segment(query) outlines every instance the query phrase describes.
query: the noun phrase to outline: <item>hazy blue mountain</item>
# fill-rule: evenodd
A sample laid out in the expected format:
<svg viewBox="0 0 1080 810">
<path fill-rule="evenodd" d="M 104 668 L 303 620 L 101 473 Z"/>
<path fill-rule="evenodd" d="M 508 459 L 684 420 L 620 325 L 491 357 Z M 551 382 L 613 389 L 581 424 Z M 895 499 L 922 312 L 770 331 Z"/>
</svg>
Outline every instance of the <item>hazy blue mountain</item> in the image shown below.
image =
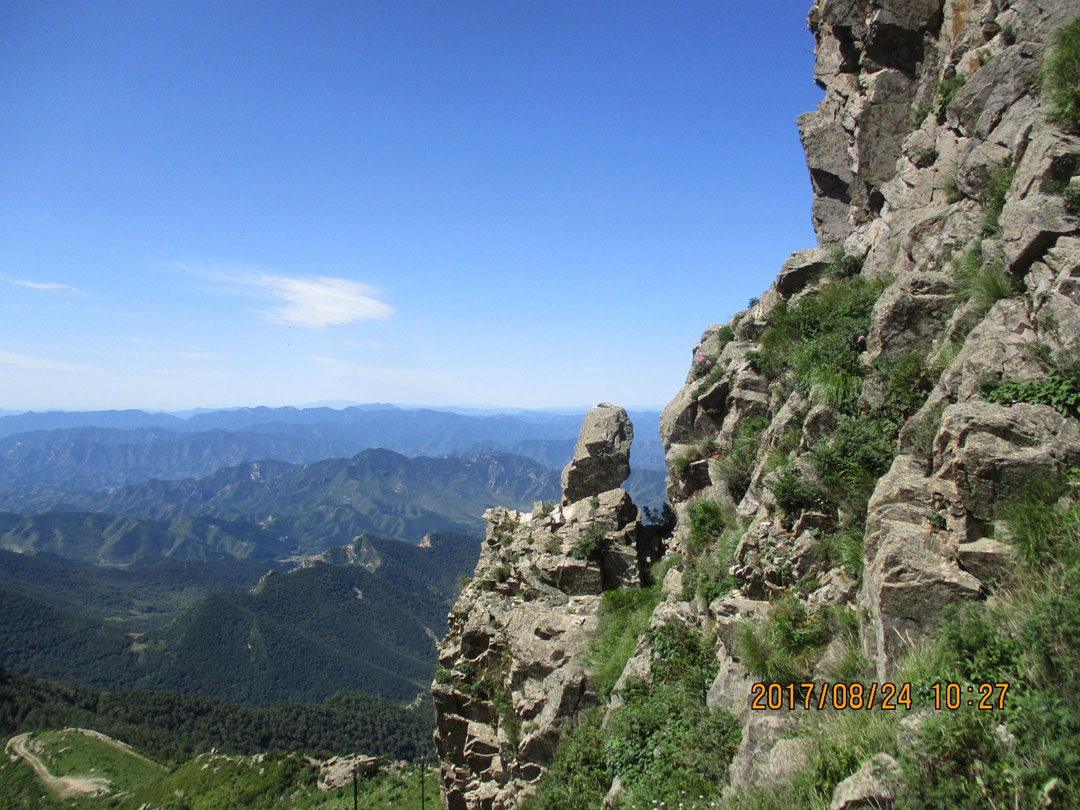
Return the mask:
<svg viewBox="0 0 1080 810">
<path fill-rule="evenodd" d="M 32 555 L 54 556 L 81 562 L 108 565 L 126 565 L 156 561 L 166 558 L 181 561 L 201 561 L 225 559 L 271 560 L 288 554 L 294 546 L 289 537 L 250 522 L 181 515 L 162 520 L 104 513 L 50 512 L 25 515 L 0 512 L 0 549 Z"/>
<path fill-rule="evenodd" d="M 184 579 L 176 568 L 138 567 L 106 577 L 66 563 L 39 559 L 0 576 L 0 666 L 37 677 L 70 681 L 99 688 L 143 688 L 205 694 L 254 705 L 268 705 L 286 700 L 319 701 L 343 688 L 407 701 L 429 685 L 435 664 L 434 639 L 445 634 L 445 619 L 460 576 L 472 571 L 480 550 L 480 540 L 454 534 L 436 534 L 423 547 L 368 536 L 293 570 L 264 575 L 253 588 L 206 593 L 191 600 L 173 622 L 142 632 L 146 625 L 117 614 L 118 598 L 107 586 L 146 596 L 160 586 L 162 572 Z M 80 596 L 70 587 L 47 587 L 65 577 L 80 578 L 91 586 Z M 239 577 L 235 571 L 229 574 L 234 585 L 250 582 L 250 570 Z"/>
<path fill-rule="evenodd" d="M 416 542 L 431 531 L 453 531 L 482 535 L 484 510 L 497 504 L 528 510 L 536 500 L 553 500 L 559 496 L 559 474 L 525 458 L 487 453 L 476 457 L 410 458 L 385 450 L 367 450 L 349 459 L 329 459 L 302 466 L 275 461 L 251 462 L 219 470 L 208 476 L 171 481 L 155 479 L 105 492 L 87 494 L 44 492 L 5 496 L 0 501 L 20 512 L 95 512 L 136 517 L 152 521 L 173 521 L 183 518 L 211 518 L 257 525 L 274 539 L 287 538 L 281 549 L 309 552 L 347 543 L 357 535 L 368 533 Z"/>
<path fill-rule="evenodd" d="M 516 415 L 477 415 L 427 409 L 407 410 L 386 406 L 363 406 L 337 410 L 329 408 L 253 408 L 197 413 L 184 420 L 172 415 L 131 411 L 27 413 L 0 419 L 0 487 L 39 485 L 49 480 L 77 482 L 62 486 L 79 486 L 79 476 L 108 479 L 110 487 L 138 480 L 137 476 L 176 478 L 209 472 L 238 462 L 269 458 L 297 463 L 352 455 L 368 448 L 384 448 L 412 456 L 469 453 L 487 450 L 523 455 L 559 469 L 569 461 L 581 419 L 581 413 L 524 412 Z M 632 466 L 641 469 L 665 469 L 658 435 L 658 412 L 634 412 L 635 432 Z M 65 472 L 66 466 L 90 465 L 86 473 Z M 113 449 L 106 453 L 93 446 L 106 445 Z"/>
</svg>

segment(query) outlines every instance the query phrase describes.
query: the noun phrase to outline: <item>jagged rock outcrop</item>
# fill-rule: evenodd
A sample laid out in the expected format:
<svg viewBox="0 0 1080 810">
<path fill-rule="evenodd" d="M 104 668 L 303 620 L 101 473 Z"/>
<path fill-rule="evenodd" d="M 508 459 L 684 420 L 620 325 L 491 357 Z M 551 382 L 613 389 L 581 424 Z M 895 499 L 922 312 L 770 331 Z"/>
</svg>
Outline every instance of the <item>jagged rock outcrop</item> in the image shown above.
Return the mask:
<svg viewBox="0 0 1080 810">
<path fill-rule="evenodd" d="M 624 409 L 615 407 L 606 402 L 588 410 L 584 419 L 572 459 L 563 471 L 561 481 L 563 495 L 562 502 L 567 504 L 620 487 L 630 474 L 629 452 L 633 437 L 633 427 Z"/>
<path fill-rule="evenodd" d="M 586 413 L 574 458 L 564 471 L 562 504 L 537 503 L 530 514 L 495 507 L 486 513 L 487 533 L 474 577 L 461 593 L 450 615 L 448 636 L 438 647 L 440 667 L 432 688 L 437 715 L 436 743 L 440 755 L 445 804 L 451 810 L 508 808 L 544 774 L 561 733 L 575 722 L 578 713 L 598 702 L 589 684 L 584 653 L 595 630 L 602 589 L 639 584 L 643 559 L 650 547 L 633 501 L 619 486 L 629 473 L 628 455 L 634 430 L 624 410 L 605 404 Z"/>
<path fill-rule="evenodd" d="M 1080 360 L 1080 219 L 1061 194 L 1073 182 L 1080 184 L 1080 139 L 1047 122 L 1038 71 L 1054 32 L 1080 13 L 1074 3 L 987 0 L 816 0 L 808 18 L 818 51 L 814 80 L 826 91 L 816 111 L 799 116 L 814 197 L 812 216 L 819 247 L 791 254 L 774 283 L 750 308 L 725 325 L 710 326 L 694 348 L 686 385 L 672 400 L 660 421 L 668 460 L 669 495 L 679 518 L 673 549 L 685 553 L 682 568 L 704 563 L 689 552 L 689 510 L 698 501 L 719 502 L 739 524 L 731 571 L 739 589 L 707 606 L 708 621 L 717 630 L 719 671 L 708 705 L 731 709 L 744 725 L 743 742 L 731 768 L 734 785 L 754 785 L 783 779 L 791 741 L 777 741 L 789 727 L 785 717 L 744 707 L 752 678 L 738 658 L 735 630 L 742 622 L 762 622 L 771 601 L 794 597 L 811 614 L 827 604 L 845 606 L 860 616 L 860 637 L 869 668 L 863 675 L 887 680 L 897 659 L 940 624 L 944 605 L 986 596 L 986 583 L 1007 579 L 1011 565 L 1009 537 L 997 536 L 996 514 L 1009 493 L 1041 475 L 1054 474 L 1080 462 L 1078 421 L 1046 405 L 986 401 L 987 391 L 1003 383 L 1045 382 L 1055 368 L 1074 368 Z M 803 300 L 829 294 L 829 285 L 860 279 L 877 293 L 863 331 L 837 338 L 849 341 L 848 372 L 807 370 L 822 354 L 785 359 L 777 342 L 802 339 L 789 331 L 765 334 Z M 861 502 L 850 491 L 861 485 L 848 474 L 848 491 L 827 479 L 847 436 L 860 436 L 860 420 L 892 419 L 900 428 L 887 453 L 862 463 L 871 484 Z M 862 533 L 862 561 L 843 565 L 828 544 Z M 856 806 L 869 775 L 838 788 L 833 806 Z M 835 645 L 823 651 L 814 676 L 826 680 Z"/>
<path fill-rule="evenodd" d="M 945 605 L 985 598 L 991 583 L 1007 581 L 1014 566 L 1010 539 L 998 520 L 1001 507 L 1018 485 L 1080 465 L 1080 435 L 1075 408 L 1010 400 L 1000 392 L 1075 374 L 1080 362 L 1080 215 L 1064 191 L 1080 187 L 1080 139 L 1047 120 L 1039 75 L 1052 35 L 1080 12 L 1071 0 L 815 0 L 808 17 L 818 56 L 813 80 L 826 91 L 818 108 L 797 120 L 814 193 L 812 217 L 819 245 L 791 254 L 770 289 L 727 323 L 710 326 L 694 348 L 686 382 L 664 411 L 659 425 L 669 471 L 667 492 L 679 522 L 666 550 L 680 555 L 667 572 L 650 628 L 674 621 L 714 633 L 717 667 L 706 705 L 735 714 L 744 734 L 730 767 L 732 790 L 788 780 L 813 751 L 813 740 L 789 737 L 799 719 L 789 711 L 751 711 L 752 662 L 739 641 L 782 613 L 789 628 L 824 614 L 846 617 L 855 633 L 826 639 L 796 662 L 813 681 L 890 680 L 902 655 L 938 628 Z M 464 593 L 442 654 L 446 681 L 435 686 L 449 807 L 506 807 L 542 772 L 573 710 L 592 701 L 581 660 L 600 586 L 634 582 L 647 555 L 619 490 L 622 450 L 621 418 L 596 413 L 601 449 L 591 449 L 584 435 L 563 480 L 567 504 L 549 514 L 493 512 L 478 578 Z M 833 807 L 892 806 L 896 762 L 881 753 L 835 788 Z M 642 635 L 607 708 L 618 710 L 620 683 L 650 677 L 650 637 Z M 614 542 L 603 555 L 580 560 L 565 552 L 595 531 L 598 520 L 608 522 Z M 693 536 L 691 525 L 704 503 L 723 516 L 723 538 Z M 506 698 L 469 698 L 465 685 L 473 672 L 492 672 Z M 497 704 L 525 723 L 514 742 L 495 718 Z M 541 633 L 528 624 L 536 614 L 550 617 L 560 630 Z M 552 661 L 543 634 L 558 639 L 559 662 Z M 595 476 L 588 466 L 601 456 L 609 466 Z M 545 537 L 551 552 L 532 552 L 537 537 Z"/>
</svg>

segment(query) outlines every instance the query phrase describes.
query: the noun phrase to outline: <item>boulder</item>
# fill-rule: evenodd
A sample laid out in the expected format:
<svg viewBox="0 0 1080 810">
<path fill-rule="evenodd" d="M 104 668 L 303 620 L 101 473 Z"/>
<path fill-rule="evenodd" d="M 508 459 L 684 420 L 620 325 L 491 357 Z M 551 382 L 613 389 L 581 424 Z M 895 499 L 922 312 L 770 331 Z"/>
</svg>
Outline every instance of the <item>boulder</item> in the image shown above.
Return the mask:
<svg viewBox="0 0 1080 810">
<path fill-rule="evenodd" d="M 831 810 L 855 810 L 855 808 L 877 808 L 881 810 L 888 810 L 894 806 L 895 794 L 902 772 L 899 763 L 888 754 L 879 753 L 862 764 L 856 772 L 838 784 L 834 792 L 830 806 Z"/>
<path fill-rule="evenodd" d="M 572 459 L 562 473 L 563 504 L 569 504 L 619 487 L 630 474 L 629 454 L 633 436 L 632 424 L 624 409 L 604 403 L 591 409 L 586 413 Z"/>
</svg>

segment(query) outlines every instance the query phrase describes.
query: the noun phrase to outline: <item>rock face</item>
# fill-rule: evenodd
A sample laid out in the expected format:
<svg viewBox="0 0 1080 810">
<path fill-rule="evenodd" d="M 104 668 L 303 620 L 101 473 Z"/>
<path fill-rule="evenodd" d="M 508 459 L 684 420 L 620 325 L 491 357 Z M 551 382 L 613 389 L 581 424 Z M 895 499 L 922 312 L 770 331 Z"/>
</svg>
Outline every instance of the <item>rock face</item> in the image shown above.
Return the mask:
<svg viewBox="0 0 1080 810">
<path fill-rule="evenodd" d="M 761 299 L 723 325 L 710 326 L 695 347 L 686 384 L 667 406 L 660 424 L 669 467 L 668 493 L 679 519 L 672 548 L 684 556 L 669 578 L 676 583 L 695 561 L 689 542 L 689 509 L 703 500 L 715 501 L 737 522 L 740 535 L 730 570 L 739 589 L 697 609 L 697 622 L 716 629 L 719 670 L 708 705 L 731 709 L 744 725 L 743 741 L 730 769 L 734 786 L 781 782 L 797 757 L 784 714 L 746 711 L 751 676 L 732 643 L 741 622 L 761 621 L 778 599 L 794 599 L 810 614 L 829 604 L 845 606 L 859 617 L 859 636 L 868 666 L 862 677 L 888 680 L 900 655 L 939 626 L 944 605 L 985 597 L 988 584 L 1007 580 L 1013 563 L 995 517 L 1005 499 L 1026 481 L 1067 469 L 1080 461 L 1078 421 L 1046 405 L 988 401 L 986 391 L 1003 382 L 1037 382 L 1080 361 L 1080 219 L 1061 197 L 1066 186 L 1080 183 L 1080 140 L 1046 122 L 1038 72 L 1053 33 L 1080 13 L 1074 2 L 1051 0 L 1037 3 L 982 0 L 816 0 L 808 18 L 816 43 L 816 81 L 826 92 L 817 109 L 798 118 L 814 196 L 812 215 L 818 246 L 792 254 Z M 769 365 L 764 334 L 782 313 L 850 278 L 879 285 L 861 337 L 850 335 L 852 388 L 844 391 Z M 840 429 L 884 417 L 900 428 L 866 474 L 869 488 L 860 504 L 823 477 Z M 836 791 L 833 807 L 891 806 L 891 791 L 877 777 L 890 768 L 875 759 Z M 844 562 L 822 541 L 862 533 L 862 560 Z M 842 653 L 835 643 L 823 650 L 813 672 L 824 681 Z"/>
<path fill-rule="evenodd" d="M 440 667 L 432 688 L 437 715 L 436 744 L 440 755 L 445 804 L 451 810 L 508 808 L 545 773 L 562 730 L 573 724 L 579 712 L 598 702 L 590 689 L 584 653 L 596 628 L 600 594 L 606 588 L 640 584 L 640 559 L 649 549 L 634 503 L 618 485 L 629 475 L 628 457 L 633 428 L 623 409 L 601 404 L 586 415 L 574 459 L 565 470 L 563 504 L 537 503 L 530 514 L 498 508 L 486 512 L 487 534 L 474 577 L 461 594 L 449 616 L 449 633 L 438 648 Z"/>
<path fill-rule="evenodd" d="M 1080 218 L 1061 195 L 1080 184 L 1080 139 L 1048 123 L 1040 92 L 1039 69 L 1054 32 L 1080 13 L 1074 0 L 815 0 L 808 19 L 816 42 L 815 82 L 826 92 L 817 109 L 798 118 L 814 196 L 812 216 L 819 244 L 791 255 L 770 289 L 727 323 L 708 327 L 695 347 L 685 385 L 666 407 L 659 424 L 668 466 L 668 495 L 679 522 L 667 549 L 680 555 L 667 572 L 651 626 L 674 620 L 716 634 L 717 672 L 706 703 L 733 712 L 744 732 L 729 771 L 734 789 L 788 780 L 810 754 L 806 739 L 792 739 L 793 713 L 750 710 L 751 683 L 759 679 L 739 656 L 741 628 L 767 621 L 780 604 L 789 615 L 850 614 L 863 656 L 837 637 L 804 661 L 816 682 L 893 678 L 899 657 L 939 626 L 945 605 L 984 598 L 993 583 L 1009 580 L 1012 548 L 997 519 L 1003 501 L 1024 482 L 1080 465 L 1080 430 L 1074 411 L 989 394 L 997 386 L 1046 382 L 1080 364 Z M 622 411 L 603 405 L 590 412 L 563 482 L 563 506 L 522 515 L 494 509 L 477 577 L 456 605 L 435 691 L 448 807 L 509 807 L 544 771 L 559 736 L 577 710 L 594 702 L 582 660 L 601 587 L 635 583 L 648 556 L 633 508 L 621 490 L 631 432 Z M 881 753 L 836 787 L 832 807 L 892 806 L 895 762 Z M 720 558 L 691 532 L 691 516 L 705 500 L 723 517 L 725 551 Z M 814 300 L 834 303 L 809 337 L 785 315 Z M 850 330 L 801 355 L 784 355 L 794 340 L 808 342 L 856 310 Z M 644 635 L 623 674 L 648 679 L 651 656 Z M 704 571 L 726 589 L 700 588 Z"/>
<path fill-rule="evenodd" d="M 603 402 L 586 413 L 572 459 L 562 473 L 563 504 L 569 504 L 619 487 L 630 474 L 629 454 L 633 436 L 633 426 L 624 409 Z"/>
</svg>

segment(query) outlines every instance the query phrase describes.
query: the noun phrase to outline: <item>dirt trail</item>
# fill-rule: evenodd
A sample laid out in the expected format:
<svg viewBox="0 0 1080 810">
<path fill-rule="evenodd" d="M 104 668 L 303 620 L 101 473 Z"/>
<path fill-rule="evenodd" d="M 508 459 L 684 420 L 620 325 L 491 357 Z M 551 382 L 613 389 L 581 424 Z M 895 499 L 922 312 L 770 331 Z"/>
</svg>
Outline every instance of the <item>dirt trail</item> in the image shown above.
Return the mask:
<svg viewBox="0 0 1080 810">
<path fill-rule="evenodd" d="M 109 793 L 109 781 L 100 777 L 56 777 L 51 774 L 41 760 L 27 747 L 27 741 L 31 734 L 25 733 L 12 737 L 6 744 L 5 751 L 13 753 L 27 762 L 44 785 L 62 798 L 80 795 L 103 795 Z"/>
</svg>

